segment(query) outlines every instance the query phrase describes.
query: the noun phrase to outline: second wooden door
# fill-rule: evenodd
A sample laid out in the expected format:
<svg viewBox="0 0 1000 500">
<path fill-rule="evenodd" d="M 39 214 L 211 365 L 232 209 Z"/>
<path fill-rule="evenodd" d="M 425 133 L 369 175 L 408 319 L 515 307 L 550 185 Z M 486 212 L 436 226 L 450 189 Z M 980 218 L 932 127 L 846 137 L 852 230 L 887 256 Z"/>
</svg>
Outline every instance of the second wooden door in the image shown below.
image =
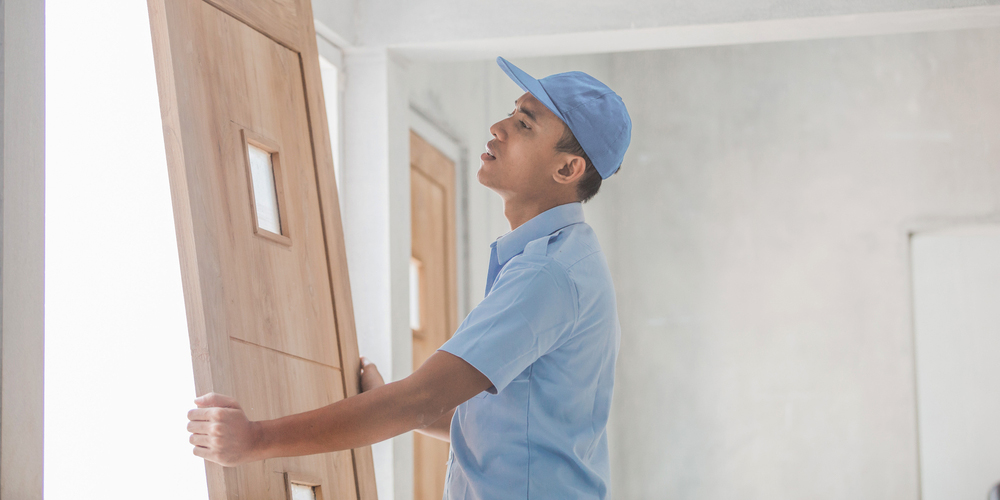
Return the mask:
<svg viewBox="0 0 1000 500">
<path fill-rule="evenodd" d="M 411 324 L 413 339 L 413 367 L 418 367 L 448 339 L 457 327 L 457 311 L 455 237 L 455 164 L 416 133 L 411 132 L 411 208 L 412 242 L 411 283 L 413 296 Z M 414 500 L 440 500 L 443 494 L 449 447 L 448 443 L 415 433 L 414 440 Z"/>
</svg>

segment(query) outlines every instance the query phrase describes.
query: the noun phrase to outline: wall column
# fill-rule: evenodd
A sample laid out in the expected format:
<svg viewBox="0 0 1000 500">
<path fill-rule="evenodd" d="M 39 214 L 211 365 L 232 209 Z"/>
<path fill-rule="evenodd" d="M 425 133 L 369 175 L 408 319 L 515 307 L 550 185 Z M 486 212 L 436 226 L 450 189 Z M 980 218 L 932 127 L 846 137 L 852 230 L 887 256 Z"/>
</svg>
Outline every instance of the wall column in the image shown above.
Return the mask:
<svg viewBox="0 0 1000 500">
<path fill-rule="evenodd" d="M 385 48 L 348 49 L 345 53 L 344 154 L 340 191 L 346 246 L 360 353 L 376 363 L 387 382 L 404 378 L 412 372 L 412 335 L 409 325 L 409 265 L 411 253 L 408 110 L 405 62 L 396 58 Z M 372 447 L 380 500 L 410 500 L 413 494 L 413 440 L 410 432 Z"/>
</svg>

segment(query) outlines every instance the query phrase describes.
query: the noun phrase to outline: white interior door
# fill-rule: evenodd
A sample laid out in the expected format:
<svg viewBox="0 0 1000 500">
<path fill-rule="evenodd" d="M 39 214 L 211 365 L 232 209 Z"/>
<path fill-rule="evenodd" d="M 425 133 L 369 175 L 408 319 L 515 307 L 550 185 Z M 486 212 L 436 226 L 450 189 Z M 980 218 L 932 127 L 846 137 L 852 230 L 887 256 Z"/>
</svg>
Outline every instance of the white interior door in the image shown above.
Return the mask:
<svg viewBox="0 0 1000 500">
<path fill-rule="evenodd" d="M 978 500 L 986 498 L 989 488 L 1000 480 L 1000 225 L 919 233 L 911 238 L 919 438 L 922 500 Z"/>
</svg>

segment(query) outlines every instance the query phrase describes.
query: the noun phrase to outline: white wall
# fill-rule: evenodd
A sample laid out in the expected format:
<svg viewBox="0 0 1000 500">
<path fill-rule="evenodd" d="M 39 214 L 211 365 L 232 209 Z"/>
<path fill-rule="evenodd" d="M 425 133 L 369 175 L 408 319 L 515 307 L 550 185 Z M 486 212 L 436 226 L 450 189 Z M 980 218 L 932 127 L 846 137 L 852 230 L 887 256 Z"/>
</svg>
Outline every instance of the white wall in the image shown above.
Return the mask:
<svg viewBox="0 0 1000 500">
<path fill-rule="evenodd" d="M 623 167 L 598 196 L 617 223 L 596 229 L 605 241 L 617 287 L 623 335 L 615 397 L 612 458 L 614 498 L 704 498 L 795 499 L 918 498 L 913 339 L 908 264 L 908 228 L 927 219 L 972 217 L 1000 213 L 1000 32 L 996 29 L 624 54 L 613 56 L 613 85 L 630 108 L 634 123 L 633 141 Z"/>
<path fill-rule="evenodd" d="M 410 246 L 408 116 L 406 97 L 406 64 L 382 49 L 361 49 L 347 52 L 345 59 L 346 83 L 344 105 L 344 156 L 339 189 L 357 335 L 360 353 L 376 363 L 387 382 L 402 379 L 412 372 L 412 339 L 409 324 L 409 278 Z M 412 437 L 409 433 L 373 446 L 373 455 L 379 498 L 405 500 L 413 492 Z"/>
</svg>

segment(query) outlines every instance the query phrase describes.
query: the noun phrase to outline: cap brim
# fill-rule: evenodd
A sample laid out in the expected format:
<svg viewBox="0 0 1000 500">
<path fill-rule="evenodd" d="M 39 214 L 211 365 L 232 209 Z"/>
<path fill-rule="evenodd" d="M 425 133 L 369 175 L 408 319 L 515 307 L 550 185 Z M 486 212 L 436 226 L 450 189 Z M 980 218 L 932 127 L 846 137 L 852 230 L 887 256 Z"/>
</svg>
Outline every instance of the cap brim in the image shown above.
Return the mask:
<svg viewBox="0 0 1000 500">
<path fill-rule="evenodd" d="M 538 80 L 532 77 L 502 57 L 498 56 L 496 61 L 503 71 L 523 90 L 530 93 L 565 123 L 566 119 L 555 105 Z"/>
</svg>

